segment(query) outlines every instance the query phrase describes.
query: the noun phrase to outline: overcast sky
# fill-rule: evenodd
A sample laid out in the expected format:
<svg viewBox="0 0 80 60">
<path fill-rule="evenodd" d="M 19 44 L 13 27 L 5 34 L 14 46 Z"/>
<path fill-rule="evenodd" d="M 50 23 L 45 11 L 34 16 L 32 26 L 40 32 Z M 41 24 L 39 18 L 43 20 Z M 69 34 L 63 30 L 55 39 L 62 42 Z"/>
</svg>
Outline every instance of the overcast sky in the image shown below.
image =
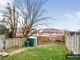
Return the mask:
<svg viewBox="0 0 80 60">
<path fill-rule="evenodd" d="M 0 8 L 2 10 L 7 5 L 8 2 L 11 3 L 11 0 L 0 0 Z M 2 19 L 1 15 L 0 15 L 0 20 Z M 0 14 L 2 14 L 0 13 Z"/>
<path fill-rule="evenodd" d="M 76 30 L 80 29 L 80 0 L 48 0 L 48 1 L 44 6 L 44 7 L 47 11 L 46 16 L 49 16 L 56 19 L 57 20 L 51 21 L 51 23 L 49 25 L 49 27 L 61 29 L 75 30 Z M 7 2 L 11 2 L 11 0 L 0 0 L 0 7 L 5 6 L 6 6 Z"/>
</svg>

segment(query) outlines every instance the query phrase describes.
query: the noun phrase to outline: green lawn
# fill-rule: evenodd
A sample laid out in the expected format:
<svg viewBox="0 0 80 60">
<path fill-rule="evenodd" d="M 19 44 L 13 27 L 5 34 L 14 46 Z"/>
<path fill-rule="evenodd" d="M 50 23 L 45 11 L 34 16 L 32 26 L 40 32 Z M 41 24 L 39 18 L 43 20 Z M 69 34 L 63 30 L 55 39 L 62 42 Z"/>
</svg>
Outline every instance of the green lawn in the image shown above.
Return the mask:
<svg viewBox="0 0 80 60">
<path fill-rule="evenodd" d="M 6 58 L 3 59 L 6 60 L 65 60 L 65 57 L 68 52 L 63 44 L 52 44 L 54 45 L 50 45 L 45 47 L 36 48 L 27 50 L 18 54 L 11 56 L 10 56 Z"/>
</svg>

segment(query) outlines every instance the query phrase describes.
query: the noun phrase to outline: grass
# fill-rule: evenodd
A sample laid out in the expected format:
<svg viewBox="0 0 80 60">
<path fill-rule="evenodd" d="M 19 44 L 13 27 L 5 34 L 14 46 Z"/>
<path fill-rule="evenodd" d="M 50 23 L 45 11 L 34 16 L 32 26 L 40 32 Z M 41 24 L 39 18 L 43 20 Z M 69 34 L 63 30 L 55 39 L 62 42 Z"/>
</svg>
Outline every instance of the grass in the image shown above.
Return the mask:
<svg viewBox="0 0 80 60">
<path fill-rule="evenodd" d="M 9 53 L 10 52 L 21 48 L 23 47 L 16 46 L 12 46 L 14 47 L 7 48 L 5 51 Z"/>
<path fill-rule="evenodd" d="M 12 55 L 14 56 L 9 56 L 6 58 L 3 59 L 6 60 L 65 60 L 65 57 L 68 52 L 64 45 L 65 44 L 53 44 L 48 46 L 42 47 L 38 47 L 40 48 L 35 47 L 34 49 L 29 49 L 25 51 L 18 54 Z"/>
</svg>

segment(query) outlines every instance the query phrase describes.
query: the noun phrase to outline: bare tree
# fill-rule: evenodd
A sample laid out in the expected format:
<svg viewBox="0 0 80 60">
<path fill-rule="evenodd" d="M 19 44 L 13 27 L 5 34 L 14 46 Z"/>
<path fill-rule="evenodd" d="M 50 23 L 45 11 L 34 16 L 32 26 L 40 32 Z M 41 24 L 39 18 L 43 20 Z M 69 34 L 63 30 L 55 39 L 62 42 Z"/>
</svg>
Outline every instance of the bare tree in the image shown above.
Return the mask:
<svg viewBox="0 0 80 60">
<path fill-rule="evenodd" d="M 43 1 L 45 0 L 33 0 L 35 1 L 31 0 L 14 0 L 14 2 L 13 2 L 17 9 L 18 9 L 17 13 L 18 11 L 18 14 L 23 18 L 19 20 L 23 20 L 23 21 L 19 23 L 22 25 L 22 31 L 24 36 L 27 37 L 28 37 L 34 33 L 38 31 L 40 30 L 36 30 L 36 27 L 42 25 L 43 20 L 45 23 L 46 21 L 46 19 L 50 17 L 43 17 L 43 14 L 45 10 L 43 8 L 44 3 L 48 2 L 46 1 L 48 0 Z"/>
<path fill-rule="evenodd" d="M 7 24 L 5 25 L 8 25 L 10 29 L 11 35 L 11 37 L 15 37 L 17 29 L 18 19 L 18 12 L 17 14 L 16 9 L 14 5 L 12 6 L 11 7 L 10 3 L 8 3 L 7 6 L 4 11 L 1 11 L 3 18 L 0 22 L 5 23 Z"/>
</svg>

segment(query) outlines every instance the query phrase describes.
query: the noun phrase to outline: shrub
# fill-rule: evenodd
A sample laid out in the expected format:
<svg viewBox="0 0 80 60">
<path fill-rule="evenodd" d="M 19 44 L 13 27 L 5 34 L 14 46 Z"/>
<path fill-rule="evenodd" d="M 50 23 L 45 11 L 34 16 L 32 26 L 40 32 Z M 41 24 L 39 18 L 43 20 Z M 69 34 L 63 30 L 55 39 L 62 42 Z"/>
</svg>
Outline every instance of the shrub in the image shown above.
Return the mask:
<svg viewBox="0 0 80 60">
<path fill-rule="evenodd" d="M 39 36 L 38 39 L 40 41 L 45 41 L 45 37 Z"/>
<path fill-rule="evenodd" d="M 10 34 L 9 29 L 6 29 L 5 34 L 4 34 L 6 39 L 11 37 L 11 32 Z"/>
<path fill-rule="evenodd" d="M 0 34 L 4 34 L 4 33 L 6 29 L 7 28 L 3 25 L 0 25 Z"/>
</svg>

